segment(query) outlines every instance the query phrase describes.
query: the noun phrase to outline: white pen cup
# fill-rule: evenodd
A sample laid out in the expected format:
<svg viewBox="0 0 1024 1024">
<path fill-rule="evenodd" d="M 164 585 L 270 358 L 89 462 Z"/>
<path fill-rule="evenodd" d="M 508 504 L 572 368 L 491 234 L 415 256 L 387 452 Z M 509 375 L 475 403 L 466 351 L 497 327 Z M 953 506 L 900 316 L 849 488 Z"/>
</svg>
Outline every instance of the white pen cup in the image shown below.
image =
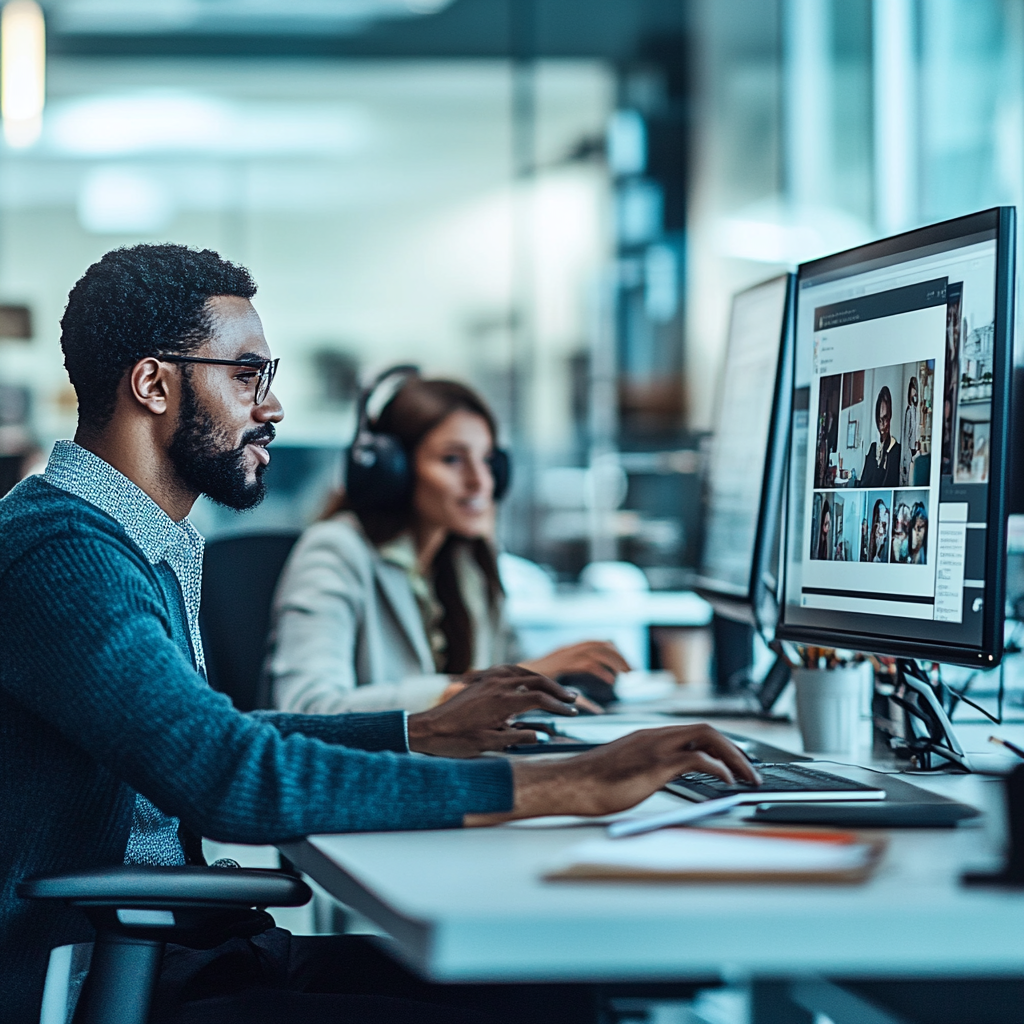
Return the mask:
<svg viewBox="0 0 1024 1024">
<path fill-rule="evenodd" d="M 852 755 L 862 746 L 864 711 L 869 704 L 873 678 L 872 664 L 866 661 L 850 665 L 828 669 L 794 668 L 792 674 L 796 692 L 797 717 L 805 752 Z"/>
</svg>

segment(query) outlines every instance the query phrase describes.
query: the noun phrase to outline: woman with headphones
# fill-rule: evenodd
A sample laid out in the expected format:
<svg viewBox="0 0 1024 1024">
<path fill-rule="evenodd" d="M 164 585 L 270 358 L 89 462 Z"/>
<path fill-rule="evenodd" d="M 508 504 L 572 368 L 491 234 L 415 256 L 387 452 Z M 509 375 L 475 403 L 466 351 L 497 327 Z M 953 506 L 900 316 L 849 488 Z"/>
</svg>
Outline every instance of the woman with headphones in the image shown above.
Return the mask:
<svg viewBox="0 0 1024 1024">
<path fill-rule="evenodd" d="M 422 379 L 414 367 L 400 366 L 382 375 L 361 401 L 356 437 L 348 453 L 345 490 L 337 495 L 322 520 L 305 531 L 289 558 L 275 595 L 272 643 L 268 664 L 275 707 L 305 713 L 430 708 L 472 681 L 474 671 L 514 661 L 549 677 L 586 671 L 609 683 L 629 666 L 611 643 L 594 641 L 566 647 L 533 662 L 519 662 L 514 636 L 503 614 L 503 595 L 493 540 L 496 503 L 508 489 L 511 467 L 508 453 L 498 447 L 495 417 L 480 397 L 458 382 Z"/>
</svg>

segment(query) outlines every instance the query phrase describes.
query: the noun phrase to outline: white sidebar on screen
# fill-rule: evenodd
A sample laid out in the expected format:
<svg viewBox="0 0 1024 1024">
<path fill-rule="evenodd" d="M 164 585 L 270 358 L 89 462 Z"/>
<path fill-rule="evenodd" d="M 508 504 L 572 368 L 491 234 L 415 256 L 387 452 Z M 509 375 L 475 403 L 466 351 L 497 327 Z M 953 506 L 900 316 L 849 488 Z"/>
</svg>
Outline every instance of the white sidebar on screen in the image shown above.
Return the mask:
<svg viewBox="0 0 1024 1024">
<path fill-rule="evenodd" d="M 968 507 L 968 503 L 950 502 L 940 505 L 937 548 L 934 618 L 938 621 L 961 623 L 962 619 L 964 576 Z"/>
</svg>

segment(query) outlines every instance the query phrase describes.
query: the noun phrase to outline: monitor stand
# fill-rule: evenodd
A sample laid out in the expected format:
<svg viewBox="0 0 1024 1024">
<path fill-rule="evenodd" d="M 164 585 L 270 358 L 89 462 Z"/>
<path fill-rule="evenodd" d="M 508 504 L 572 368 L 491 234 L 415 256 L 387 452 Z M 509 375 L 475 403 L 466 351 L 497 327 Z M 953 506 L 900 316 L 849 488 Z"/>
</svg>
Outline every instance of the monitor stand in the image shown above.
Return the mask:
<svg viewBox="0 0 1024 1024">
<path fill-rule="evenodd" d="M 958 740 L 935 687 L 922 668 L 913 659 L 896 659 L 896 691 L 887 698 L 903 709 L 905 722 L 904 735 L 897 738 L 896 754 L 912 758 L 920 769 L 929 770 L 939 767 L 933 760 L 938 757 L 968 772 L 973 770 L 966 754 Z"/>
</svg>

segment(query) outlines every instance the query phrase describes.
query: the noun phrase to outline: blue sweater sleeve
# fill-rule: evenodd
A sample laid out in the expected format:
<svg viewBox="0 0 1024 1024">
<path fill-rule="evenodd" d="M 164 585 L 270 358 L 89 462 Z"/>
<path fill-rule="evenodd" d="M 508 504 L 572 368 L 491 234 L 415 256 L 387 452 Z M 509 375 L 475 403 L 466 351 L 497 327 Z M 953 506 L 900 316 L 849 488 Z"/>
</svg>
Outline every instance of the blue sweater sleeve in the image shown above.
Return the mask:
<svg viewBox="0 0 1024 1024">
<path fill-rule="evenodd" d="M 304 714 L 268 711 L 251 712 L 253 717 L 271 724 L 283 735 L 297 733 L 332 743 L 368 751 L 390 751 L 400 753 L 407 752 L 405 711 L 393 711 L 373 713 L 348 713 L 329 715 Z"/>
<path fill-rule="evenodd" d="M 360 728 L 340 721 L 330 744 L 307 734 L 286 716 L 276 726 L 258 716 L 241 714 L 199 677 L 171 637 L 168 614 L 151 568 L 110 537 L 81 534 L 50 539 L 24 553 L 0 579 L 0 604 L 8 617 L 0 644 L 0 681 L 16 700 L 165 811 L 212 840 L 267 843 L 314 833 L 456 827 L 467 813 L 503 811 L 512 808 L 511 768 L 505 760 L 458 761 L 352 749 L 337 743 L 345 731 Z"/>
</svg>

